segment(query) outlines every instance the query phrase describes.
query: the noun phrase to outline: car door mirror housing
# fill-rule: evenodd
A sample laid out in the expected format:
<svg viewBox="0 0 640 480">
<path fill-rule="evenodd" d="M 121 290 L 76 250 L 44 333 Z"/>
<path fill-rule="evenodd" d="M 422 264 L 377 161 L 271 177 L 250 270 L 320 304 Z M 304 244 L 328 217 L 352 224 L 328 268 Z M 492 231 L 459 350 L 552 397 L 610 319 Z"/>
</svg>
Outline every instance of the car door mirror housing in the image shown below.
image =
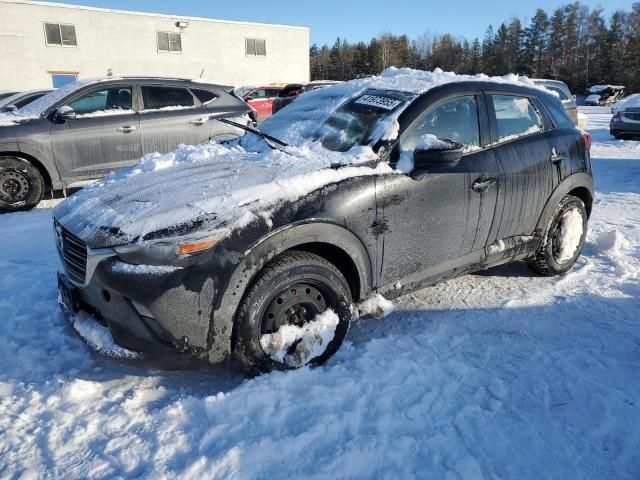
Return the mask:
<svg viewBox="0 0 640 480">
<path fill-rule="evenodd" d="M 55 112 L 54 117 L 55 120 L 63 122 L 69 120 L 74 120 L 77 114 L 72 108 L 67 106 L 59 107 Z"/>
<path fill-rule="evenodd" d="M 413 153 L 414 161 L 414 169 L 420 169 L 441 166 L 454 166 L 458 164 L 462 158 L 464 151 L 464 145 L 450 140 L 429 135 L 430 138 L 425 142 L 420 141 Z"/>
</svg>

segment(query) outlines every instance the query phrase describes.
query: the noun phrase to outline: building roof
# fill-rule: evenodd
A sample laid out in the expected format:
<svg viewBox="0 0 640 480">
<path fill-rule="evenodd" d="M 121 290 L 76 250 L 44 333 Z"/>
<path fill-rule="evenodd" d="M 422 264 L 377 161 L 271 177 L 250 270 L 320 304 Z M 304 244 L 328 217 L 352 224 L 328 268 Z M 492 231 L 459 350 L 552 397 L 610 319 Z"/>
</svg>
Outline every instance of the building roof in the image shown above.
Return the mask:
<svg viewBox="0 0 640 480">
<path fill-rule="evenodd" d="M 279 24 L 273 24 L 256 22 L 238 21 L 215 19 L 203 17 L 174 15 L 166 14 L 141 12 L 125 10 L 111 9 L 79 5 L 60 3 L 25 0 L 0 0 L 0 3 L 9 3 L 31 5 L 46 7 L 65 8 L 75 10 L 79 10 L 101 12 L 141 16 L 167 18 L 174 20 L 196 21 L 216 23 L 259 26 L 308 30 L 310 27 Z"/>
</svg>

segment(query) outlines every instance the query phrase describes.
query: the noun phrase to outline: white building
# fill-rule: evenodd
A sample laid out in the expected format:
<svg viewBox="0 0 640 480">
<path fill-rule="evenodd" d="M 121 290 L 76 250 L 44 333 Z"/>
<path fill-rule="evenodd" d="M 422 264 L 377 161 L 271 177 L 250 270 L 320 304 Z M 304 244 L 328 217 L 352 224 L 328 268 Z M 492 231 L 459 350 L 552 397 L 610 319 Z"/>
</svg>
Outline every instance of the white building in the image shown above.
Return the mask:
<svg viewBox="0 0 640 480">
<path fill-rule="evenodd" d="M 207 79 L 234 86 L 309 81 L 309 29 L 305 27 L 240 22 L 113 10 L 71 5 L 19 0 L 0 0 L 0 89 L 15 89 L 24 90 L 61 85 L 76 78 L 136 75 Z"/>
</svg>

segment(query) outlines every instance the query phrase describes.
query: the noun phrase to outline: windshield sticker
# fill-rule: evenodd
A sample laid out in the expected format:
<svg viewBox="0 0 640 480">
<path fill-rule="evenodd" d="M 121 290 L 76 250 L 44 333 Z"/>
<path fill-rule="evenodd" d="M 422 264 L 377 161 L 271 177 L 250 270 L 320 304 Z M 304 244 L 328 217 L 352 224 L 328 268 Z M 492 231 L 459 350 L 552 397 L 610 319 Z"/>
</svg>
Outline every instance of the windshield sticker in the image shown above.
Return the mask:
<svg viewBox="0 0 640 480">
<path fill-rule="evenodd" d="M 364 95 L 355 102 L 357 104 L 372 106 L 380 108 L 387 110 L 392 110 L 403 102 L 392 98 L 380 96 L 372 95 Z"/>
</svg>

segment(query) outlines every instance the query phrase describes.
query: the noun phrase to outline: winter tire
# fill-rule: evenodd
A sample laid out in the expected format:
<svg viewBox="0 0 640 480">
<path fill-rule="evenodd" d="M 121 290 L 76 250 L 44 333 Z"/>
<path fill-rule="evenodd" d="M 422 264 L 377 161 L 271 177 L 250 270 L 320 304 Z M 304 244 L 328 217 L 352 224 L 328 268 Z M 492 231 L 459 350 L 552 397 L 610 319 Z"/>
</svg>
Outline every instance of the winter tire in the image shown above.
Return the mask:
<svg viewBox="0 0 640 480">
<path fill-rule="evenodd" d="M 529 266 L 538 273 L 547 276 L 553 276 L 565 273 L 573 267 L 580 255 L 585 241 L 587 229 L 588 217 L 584 203 L 577 197 L 569 195 L 562 199 L 557 207 L 545 232 L 542 244 L 536 252 L 534 258 L 529 261 Z"/>
<path fill-rule="evenodd" d="M 289 251 L 279 256 L 262 269 L 246 294 L 237 312 L 234 327 L 234 355 L 244 368 L 250 371 L 286 370 L 306 365 L 319 365 L 331 357 L 338 349 L 347 333 L 351 316 L 351 295 L 348 283 L 343 275 L 334 265 L 318 255 L 301 251 Z M 269 353 L 263 348 L 264 342 L 285 325 L 304 330 L 317 325 L 323 313 L 337 319 L 333 336 L 320 335 L 305 337 L 317 342 L 318 350 L 310 350 L 319 354 L 302 358 L 300 351 L 308 353 L 309 349 L 305 350 L 306 342 L 299 339 L 283 350 L 284 359 L 275 358 L 273 352 Z"/>
<path fill-rule="evenodd" d="M 30 163 L 24 160 L 14 157 L 0 157 L 0 212 L 4 213 L 8 212 L 24 210 L 29 210 L 36 206 L 43 197 L 45 185 L 42 175 L 38 169 Z"/>
</svg>

